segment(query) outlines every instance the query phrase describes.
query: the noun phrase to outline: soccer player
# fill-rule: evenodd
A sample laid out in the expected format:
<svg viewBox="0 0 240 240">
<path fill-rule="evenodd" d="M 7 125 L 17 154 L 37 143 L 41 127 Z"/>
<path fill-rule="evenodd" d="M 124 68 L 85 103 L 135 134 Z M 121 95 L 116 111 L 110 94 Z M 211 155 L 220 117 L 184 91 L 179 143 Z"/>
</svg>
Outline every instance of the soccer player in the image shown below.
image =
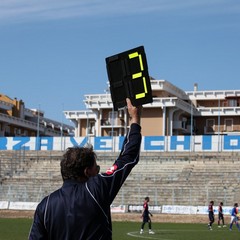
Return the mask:
<svg viewBox="0 0 240 240">
<path fill-rule="evenodd" d="M 208 208 L 209 223 L 208 226 L 209 230 L 212 230 L 212 225 L 214 222 L 215 221 L 214 216 L 214 211 L 213 204 L 214 206 L 214 201 L 210 201 Z"/>
<path fill-rule="evenodd" d="M 124 140 L 121 152 L 112 167 L 105 173 L 99 174 L 99 167 L 96 162 L 96 156 L 92 148 L 82 147 L 76 147 L 68 148 L 64 154 L 60 164 L 63 181 L 62 187 L 47 196 L 39 203 L 35 212 L 33 222 L 29 236 L 29 240 L 51 239 L 52 240 L 88 240 L 112 240 L 112 227 L 110 206 L 133 167 L 138 163 L 142 136 L 141 135 L 140 117 L 141 113 L 141 106 L 137 107 L 133 106 L 130 99 L 126 99 L 128 112 L 130 117 L 130 128 L 127 135 Z"/>
<path fill-rule="evenodd" d="M 239 231 L 240 231 L 240 228 L 238 222 L 238 215 L 237 217 L 238 213 L 238 203 L 235 203 L 233 208 L 232 209 L 231 214 L 231 218 L 229 230 L 232 231 L 233 222 L 234 223 L 235 223 Z"/>
<path fill-rule="evenodd" d="M 140 234 L 143 234 L 144 228 L 145 223 L 148 223 L 149 230 L 149 234 L 154 234 L 154 233 L 151 228 L 151 219 L 149 215 L 153 216 L 149 210 L 149 206 L 148 204 L 150 200 L 150 198 L 149 197 L 145 197 L 144 203 L 143 205 L 142 216 L 141 216 L 143 219 L 141 227 Z"/>
<path fill-rule="evenodd" d="M 220 202 L 218 208 L 218 227 L 221 228 L 221 224 L 220 226 L 221 220 L 222 222 L 223 227 L 227 227 L 226 226 L 224 222 L 224 217 L 223 210 L 222 205 L 223 207 L 223 202 Z"/>
</svg>

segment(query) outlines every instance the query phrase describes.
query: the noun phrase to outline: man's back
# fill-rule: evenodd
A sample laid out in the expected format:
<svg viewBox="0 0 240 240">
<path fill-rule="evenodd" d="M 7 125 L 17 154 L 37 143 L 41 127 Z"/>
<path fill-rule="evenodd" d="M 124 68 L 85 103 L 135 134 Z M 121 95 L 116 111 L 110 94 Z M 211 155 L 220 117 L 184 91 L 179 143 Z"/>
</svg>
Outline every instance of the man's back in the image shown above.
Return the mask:
<svg viewBox="0 0 240 240">
<path fill-rule="evenodd" d="M 61 172 L 64 182 L 62 187 L 43 199 L 36 209 L 32 226 L 29 237 L 30 240 L 44 239 L 59 240 L 99 240 L 97 239 L 105 240 L 112 239 L 112 227 L 110 211 L 110 206 L 124 182 L 134 166 L 138 163 L 141 143 L 141 130 L 139 113 L 137 108 L 132 106 L 128 101 L 128 111 L 132 114 L 131 125 L 128 133 L 124 140 L 121 152 L 111 168 L 105 173 L 99 174 L 99 168 L 96 164 L 96 158 L 93 150 L 82 147 L 71 148 L 65 153 L 61 162 Z"/>
</svg>

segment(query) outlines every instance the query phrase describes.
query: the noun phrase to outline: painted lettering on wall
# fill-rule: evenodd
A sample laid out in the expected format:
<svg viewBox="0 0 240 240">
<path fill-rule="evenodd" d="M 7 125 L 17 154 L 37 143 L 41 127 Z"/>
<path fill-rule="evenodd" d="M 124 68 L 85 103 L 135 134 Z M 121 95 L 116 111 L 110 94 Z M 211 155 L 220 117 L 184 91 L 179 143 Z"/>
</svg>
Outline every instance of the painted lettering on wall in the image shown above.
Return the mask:
<svg viewBox="0 0 240 240">
<path fill-rule="evenodd" d="M 0 150 L 64 150 L 70 147 L 79 146 L 81 147 L 87 144 L 91 144 L 95 151 L 110 152 L 120 152 L 125 137 L 120 136 L 118 137 L 56 137 L 0 137 Z M 152 151 L 156 151 L 165 152 L 163 151 L 174 152 L 191 151 L 195 152 L 214 151 L 240 151 L 240 136 L 236 135 L 226 135 L 220 136 L 212 135 L 204 136 L 146 136 L 142 138 L 142 142 L 141 149 L 142 152 Z"/>
</svg>

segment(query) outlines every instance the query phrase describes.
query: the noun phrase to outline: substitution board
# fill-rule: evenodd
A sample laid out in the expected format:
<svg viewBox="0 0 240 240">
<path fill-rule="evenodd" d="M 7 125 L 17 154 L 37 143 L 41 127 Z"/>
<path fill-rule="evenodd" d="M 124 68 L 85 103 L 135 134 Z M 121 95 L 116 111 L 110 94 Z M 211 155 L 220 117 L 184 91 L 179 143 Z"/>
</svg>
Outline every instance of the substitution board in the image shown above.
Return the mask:
<svg viewBox="0 0 240 240">
<path fill-rule="evenodd" d="M 106 64 L 110 87 L 111 96 L 114 108 L 115 111 L 122 108 L 126 106 L 126 98 L 130 98 L 133 105 L 137 106 L 153 102 L 152 101 L 152 92 L 150 80 L 148 72 L 148 68 L 146 56 L 143 45 L 138 47 L 106 58 Z"/>
</svg>

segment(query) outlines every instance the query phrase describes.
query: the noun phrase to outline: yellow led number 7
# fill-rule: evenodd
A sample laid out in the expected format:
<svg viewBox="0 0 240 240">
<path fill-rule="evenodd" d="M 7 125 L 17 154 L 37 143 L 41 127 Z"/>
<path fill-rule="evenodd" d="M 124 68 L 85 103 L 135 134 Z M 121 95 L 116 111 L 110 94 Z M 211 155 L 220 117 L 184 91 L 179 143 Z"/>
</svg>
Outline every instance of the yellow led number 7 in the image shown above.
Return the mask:
<svg viewBox="0 0 240 240">
<path fill-rule="evenodd" d="M 142 77 L 143 84 L 144 88 L 144 92 L 136 94 L 135 97 L 137 99 L 144 98 L 146 93 L 147 93 L 147 90 L 146 81 L 145 77 L 142 76 L 142 72 L 144 69 L 142 59 L 141 53 L 140 55 L 138 52 L 134 52 L 134 53 L 129 54 L 129 59 L 130 59 L 138 57 L 139 59 L 139 61 L 141 72 L 139 72 L 132 74 L 132 79 L 137 79 Z"/>
</svg>

